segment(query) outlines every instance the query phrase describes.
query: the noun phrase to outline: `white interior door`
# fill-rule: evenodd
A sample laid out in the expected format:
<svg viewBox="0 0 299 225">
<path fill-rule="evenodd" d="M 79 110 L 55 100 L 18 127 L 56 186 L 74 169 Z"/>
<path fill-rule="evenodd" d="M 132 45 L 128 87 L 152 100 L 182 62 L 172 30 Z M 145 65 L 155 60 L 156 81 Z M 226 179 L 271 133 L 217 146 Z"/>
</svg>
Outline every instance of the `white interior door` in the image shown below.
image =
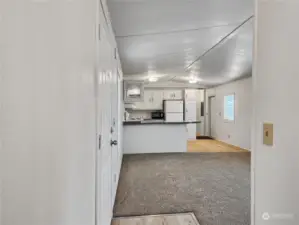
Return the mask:
<svg viewBox="0 0 299 225">
<path fill-rule="evenodd" d="M 117 73 L 113 75 L 116 79 L 113 79 L 113 81 L 111 85 L 111 116 L 112 120 L 111 129 L 111 147 L 112 167 L 112 175 L 111 173 L 112 181 L 112 207 L 114 204 L 114 200 L 116 195 L 119 172 L 119 165 L 118 167 L 119 159 L 119 150 L 118 146 L 119 142 L 118 135 L 118 105 L 119 107 L 118 100 L 118 81 L 117 79 L 118 75 Z"/>
<path fill-rule="evenodd" d="M 211 97 L 210 100 L 210 110 L 209 114 L 210 120 L 210 136 L 214 138 L 216 137 L 216 99 L 215 97 Z"/>
<path fill-rule="evenodd" d="M 112 217 L 112 155 L 111 146 L 110 142 L 112 138 L 111 129 L 112 120 L 111 117 L 111 89 L 109 83 L 104 83 L 99 85 L 97 103 L 98 101 L 98 131 L 97 131 L 99 139 L 98 141 L 97 162 L 97 212 L 97 216 L 98 224 L 110 224 L 110 220 Z M 104 73 L 102 76 L 106 76 Z"/>
<path fill-rule="evenodd" d="M 96 92 L 97 102 L 97 133 L 98 139 L 97 144 L 98 146 L 96 162 L 97 167 L 96 184 L 96 211 L 97 225 L 110 225 L 113 212 L 113 202 L 112 179 L 112 149 L 111 145 L 112 135 L 111 131 L 112 123 L 112 93 L 113 73 L 112 75 L 113 67 L 112 60 L 114 59 L 113 54 L 114 48 L 108 40 L 107 28 L 103 22 L 104 18 L 102 11 L 100 9 L 100 21 L 102 21 L 101 28 L 101 36 L 98 42 L 98 50 L 97 81 L 97 88 Z"/>
</svg>

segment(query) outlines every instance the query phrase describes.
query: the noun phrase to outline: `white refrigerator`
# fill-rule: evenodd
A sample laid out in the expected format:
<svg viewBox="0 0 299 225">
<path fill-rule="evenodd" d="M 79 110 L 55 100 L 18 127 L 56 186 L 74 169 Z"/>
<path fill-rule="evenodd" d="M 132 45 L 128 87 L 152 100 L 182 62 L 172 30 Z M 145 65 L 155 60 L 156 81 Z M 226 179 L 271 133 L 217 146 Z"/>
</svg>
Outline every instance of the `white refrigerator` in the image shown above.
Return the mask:
<svg viewBox="0 0 299 225">
<path fill-rule="evenodd" d="M 184 101 L 182 100 L 165 100 L 164 103 L 164 107 L 165 121 L 168 122 L 183 122 L 184 120 Z"/>
</svg>

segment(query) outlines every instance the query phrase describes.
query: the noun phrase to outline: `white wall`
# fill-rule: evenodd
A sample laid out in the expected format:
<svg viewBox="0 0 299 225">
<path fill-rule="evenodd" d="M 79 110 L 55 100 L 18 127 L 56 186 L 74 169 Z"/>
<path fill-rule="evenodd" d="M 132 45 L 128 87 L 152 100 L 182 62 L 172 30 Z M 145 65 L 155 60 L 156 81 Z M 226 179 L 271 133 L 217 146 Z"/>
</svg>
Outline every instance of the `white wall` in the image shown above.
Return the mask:
<svg viewBox="0 0 299 225">
<path fill-rule="evenodd" d="M 295 225 L 299 224 L 299 209 L 298 205 L 299 199 L 299 136 L 298 132 L 299 122 L 298 86 L 299 82 L 298 52 L 299 46 L 299 26 L 296 24 L 299 19 L 299 1 L 256 1 L 256 10 L 255 45 L 253 81 L 254 96 L 253 97 L 254 109 L 253 120 L 253 142 L 252 171 L 255 179 L 252 190 L 255 192 L 254 198 L 256 207 L 254 213 L 253 221 L 255 225 L 260 225 L 264 224 L 273 225 Z M 263 135 L 262 126 L 263 122 L 269 122 L 274 124 L 274 146 L 270 147 L 262 144 L 262 139 Z M 269 221 L 264 221 L 262 217 L 263 213 L 269 213 L 270 217 Z"/>
<path fill-rule="evenodd" d="M 208 100 L 209 96 L 216 96 L 216 125 L 215 127 L 216 139 L 236 146 L 250 150 L 251 148 L 251 136 L 252 102 L 252 77 L 244 79 L 216 87 L 217 88 L 208 89 L 206 93 L 206 105 L 205 109 L 206 113 L 206 135 L 209 135 L 209 109 Z M 227 122 L 223 119 L 224 111 L 224 96 L 235 93 L 235 122 Z"/>
<path fill-rule="evenodd" d="M 96 19 L 96 9 L 100 9 L 97 0 L 56 1 L 22 1 L 0 0 L 0 160 L 0 225 L 95 225 L 95 155 L 97 147 L 96 143 L 95 86 L 94 80 L 95 72 L 96 38 L 98 23 Z"/>
</svg>

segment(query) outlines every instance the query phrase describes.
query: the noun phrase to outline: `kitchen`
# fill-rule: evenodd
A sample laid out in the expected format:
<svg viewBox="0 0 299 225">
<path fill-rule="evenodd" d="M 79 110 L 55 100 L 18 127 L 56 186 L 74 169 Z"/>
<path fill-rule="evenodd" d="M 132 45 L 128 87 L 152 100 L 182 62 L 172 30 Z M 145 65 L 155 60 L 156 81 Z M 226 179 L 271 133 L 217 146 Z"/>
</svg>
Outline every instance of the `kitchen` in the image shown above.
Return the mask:
<svg viewBox="0 0 299 225">
<path fill-rule="evenodd" d="M 203 121 L 203 117 L 201 108 L 204 97 L 204 90 L 196 89 L 192 89 L 152 88 L 144 87 L 144 83 L 133 81 L 124 81 L 124 98 L 125 104 L 124 123 L 124 154 L 152 153 L 187 152 L 187 146 L 188 140 L 196 140 L 197 133 L 200 133 L 201 126 L 201 121 Z"/>
</svg>

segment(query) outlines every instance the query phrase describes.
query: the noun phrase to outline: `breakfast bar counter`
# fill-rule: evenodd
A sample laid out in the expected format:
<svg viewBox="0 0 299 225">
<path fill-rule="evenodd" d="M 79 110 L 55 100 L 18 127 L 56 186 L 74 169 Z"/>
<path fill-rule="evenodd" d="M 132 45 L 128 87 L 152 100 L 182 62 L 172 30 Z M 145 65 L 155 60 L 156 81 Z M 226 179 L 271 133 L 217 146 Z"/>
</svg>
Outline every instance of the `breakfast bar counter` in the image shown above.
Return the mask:
<svg viewBox="0 0 299 225">
<path fill-rule="evenodd" d="M 199 121 L 181 122 L 168 122 L 160 120 L 151 120 L 147 121 L 124 121 L 124 154 L 158 153 L 183 152 L 187 152 L 187 143 L 188 139 L 187 124 L 194 123 L 200 123 Z"/>
</svg>

